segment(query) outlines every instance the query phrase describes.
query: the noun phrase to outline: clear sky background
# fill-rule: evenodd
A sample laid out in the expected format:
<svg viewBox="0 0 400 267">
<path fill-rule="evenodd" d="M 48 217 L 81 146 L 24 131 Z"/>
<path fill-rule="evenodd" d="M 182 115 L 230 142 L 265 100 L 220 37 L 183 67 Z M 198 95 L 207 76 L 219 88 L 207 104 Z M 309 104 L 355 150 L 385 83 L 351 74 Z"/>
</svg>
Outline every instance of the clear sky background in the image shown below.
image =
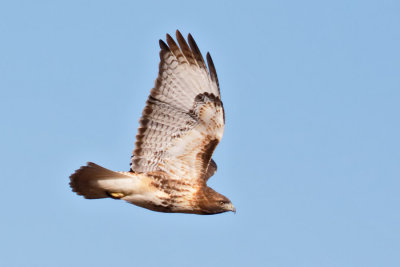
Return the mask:
<svg viewBox="0 0 400 267">
<path fill-rule="evenodd" d="M 0 160 L 1 164 L 0 223 L 0 266 L 248 266 L 311 267 L 400 266 L 400 2 L 395 0 L 357 1 L 139 1 L 74 1 L 0 1 Z M 231 199 L 239 211 L 212 216 L 157 213 L 111 199 L 89 201 L 72 193 L 68 185 L 70 174 L 90 160 L 113 170 L 128 170 L 139 118 L 158 70 L 158 40 L 177 30 L 193 34 L 203 54 L 211 52 L 218 72 L 227 119 L 224 138 L 213 155 L 220 169 L 209 182 L 211 186 Z"/>
</svg>

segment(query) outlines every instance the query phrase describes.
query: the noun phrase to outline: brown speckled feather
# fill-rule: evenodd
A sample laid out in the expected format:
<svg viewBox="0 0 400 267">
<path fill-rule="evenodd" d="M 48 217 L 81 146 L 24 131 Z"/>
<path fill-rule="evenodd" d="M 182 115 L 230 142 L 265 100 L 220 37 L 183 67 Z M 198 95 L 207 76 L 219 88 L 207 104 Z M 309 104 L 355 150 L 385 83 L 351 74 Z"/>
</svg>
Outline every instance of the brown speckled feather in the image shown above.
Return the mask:
<svg viewBox="0 0 400 267">
<path fill-rule="evenodd" d="M 188 37 L 189 45 L 178 30 L 176 34 L 178 44 L 167 34 L 167 45 L 160 40 L 160 56 L 159 73 L 142 114 L 140 125 L 136 139 L 136 147 L 133 153 L 131 168 L 132 172 L 143 173 L 161 171 L 177 179 L 190 179 L 195 181 L 201 178 L 206 179 L 215 172 L 216 168 L 215 162 L 208 171 L 211 157 L 223 134 L 224 128 L 224 112 L 221 100 L 217 76 L 211 57 L 207 54 L 207 60 L 209 67 L 208 71 L 203 58 L 192 36 Z"/>
</svg>

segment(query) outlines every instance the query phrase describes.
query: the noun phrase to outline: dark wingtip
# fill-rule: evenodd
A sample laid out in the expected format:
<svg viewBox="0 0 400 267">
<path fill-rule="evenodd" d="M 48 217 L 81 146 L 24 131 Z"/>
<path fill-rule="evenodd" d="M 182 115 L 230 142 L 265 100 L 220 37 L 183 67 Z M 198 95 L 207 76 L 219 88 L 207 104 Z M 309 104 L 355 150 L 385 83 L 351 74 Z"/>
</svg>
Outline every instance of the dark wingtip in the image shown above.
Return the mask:
<svg viewBox="0 0 400 267">
<path fill-rule="evenodd" d="M 217 74 L 214 63 L 213 62 L 212 58 L 209 52 L 208 51 L 206 57 L 209 70 L 212 81 L 214 81 L 217 85 L 219 90 L 219 83 Z"/>
<path fill-rule="evenodd" d="M 204 60 L 200 50 L 192 35 L 189 32 L 188 37 L 188 41 L 194 56 L 197 62 L 200 67 L 205 69 L 206 71 L 207 69 L 207 68 Z"/>
<path fill-rule="evenodd" d="M 174 39 L 172 38 L 170 34 L 166 34 L 166 40 L 169 46 L 171 46 L 172 50 L 174 50 L 173 47 L 176 46 L 175 43 Z"/>
<path fill-rule="evenodd" d="M 187 42 L 178 29 L 176 32 L 176 38 L 180 47 L 180 49 L 188 62 L 191 65 L 197 65 L 197 60 L 196 60 L 194 55 L 193 52 L 189 46 Z"/>
<path fill-rule="evenodd" d="M 183 37 L 180 31 L 177 29 L 176 32 L 175 31 L 177 38 L 179 35 L 182 39 Z"/>
<path fill-rule="evenodd" d="M 177 30 L 176 33 L 176 38 L 181 48 L 181 50 L 184 50 L 187 46 L 186 40 L 185 39 L 179 30 Z"/>
<path fill-rule="evenodd" d="M 167 50 L 168 52 L 169 48 L 168 45 L 162 40 L 160 38 L 159 43 L 159 45 L 162 50 Z"/>
<path fill-rule="evenodd" d="M 167 41 L 169 39 L 173 39 L 170 34 L 167 33 L 166 36 Z"/>
<path fill-rule="evenodd" d="M 211 56 L 209 52 L 207 52 L 206 57 L 207 62 L 211 77 L 214 80 L 212 81 L 216 81 L 216 76 L 217 78 L 216 71 L 216 70 Z"/>
<path fill-rule="evenodd" d="M 213 61 L 212 60 L 211 56 L 209 52 L 207 52 L 206 56 L 207 60 Z"/>
</svg>

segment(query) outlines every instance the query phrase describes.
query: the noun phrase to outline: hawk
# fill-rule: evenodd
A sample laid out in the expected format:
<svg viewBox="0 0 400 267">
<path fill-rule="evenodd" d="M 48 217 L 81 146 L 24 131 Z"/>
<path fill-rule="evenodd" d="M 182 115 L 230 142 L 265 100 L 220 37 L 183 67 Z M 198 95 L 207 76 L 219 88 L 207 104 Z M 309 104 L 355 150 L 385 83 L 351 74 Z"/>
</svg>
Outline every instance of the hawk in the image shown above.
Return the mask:
<svg viewBox="0 0 400 267">
<path fill-rule="evenodd" d="M 230 200 L 207 186 L 207 180 L 217 171 L 217 165 L 211 157 L 223 135 L 225 122 L 224 108 L 222 103 L 217 75 L 212 59 L 208 52 L 206 57 L 208 68 L 196 43 L 190 33 L 186 41 L 180 32 L 176 31 L 177 44 L 169 34 L 166 35 L 166 43 L 160 39 L 160 59 L 158 76 L 151 91 L 142 114 L 131 161 L 130 172 L 115 172 L 90 162 L 73 173 L 70 177 L 70 185 L 73 191 L 88 199 L 111 198 L 124 200 L 132 204 L 158 212 L 202 214 L 215 214 L 231 211 L 236 211 Z"/>
</svg>

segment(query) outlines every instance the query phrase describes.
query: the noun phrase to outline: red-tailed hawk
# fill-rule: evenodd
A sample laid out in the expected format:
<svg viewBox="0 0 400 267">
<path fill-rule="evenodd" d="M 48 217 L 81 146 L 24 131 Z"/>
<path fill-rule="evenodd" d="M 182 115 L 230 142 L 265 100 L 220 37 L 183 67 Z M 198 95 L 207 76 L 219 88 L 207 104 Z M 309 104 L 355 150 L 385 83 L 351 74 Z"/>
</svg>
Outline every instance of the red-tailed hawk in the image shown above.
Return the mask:
<svg viewBox="0 0 400 267">
<path fill-rule="evenodd" d="M 211 56 L 207 53 L 207 67 L 199 49 L 190 33 L 187 42 L 177 30 L 176 35 L 178 45 L 168 33 L 166 37 L 167 44 L 160 39 L 160 56 L 159 73 L 142 114 L 131 162 L 131 168 L 129 172 L 115 172 L 90 162 L 70 176 L 70 185 L 75 193 L 89 199 L 107 198 L 122 199 L 132 204 L 152 210 L 162 212 L 205 214 L 215 214 L 230 211 L 235 212 L 235 208 L 229 199 L 207 186 L 207 180 L 217 171 L 217 165 L 211 158 L 216 147 L 223 136 L 225 119 L 223 106 L 221 99 L 217 74 Z"/>
</svg>

